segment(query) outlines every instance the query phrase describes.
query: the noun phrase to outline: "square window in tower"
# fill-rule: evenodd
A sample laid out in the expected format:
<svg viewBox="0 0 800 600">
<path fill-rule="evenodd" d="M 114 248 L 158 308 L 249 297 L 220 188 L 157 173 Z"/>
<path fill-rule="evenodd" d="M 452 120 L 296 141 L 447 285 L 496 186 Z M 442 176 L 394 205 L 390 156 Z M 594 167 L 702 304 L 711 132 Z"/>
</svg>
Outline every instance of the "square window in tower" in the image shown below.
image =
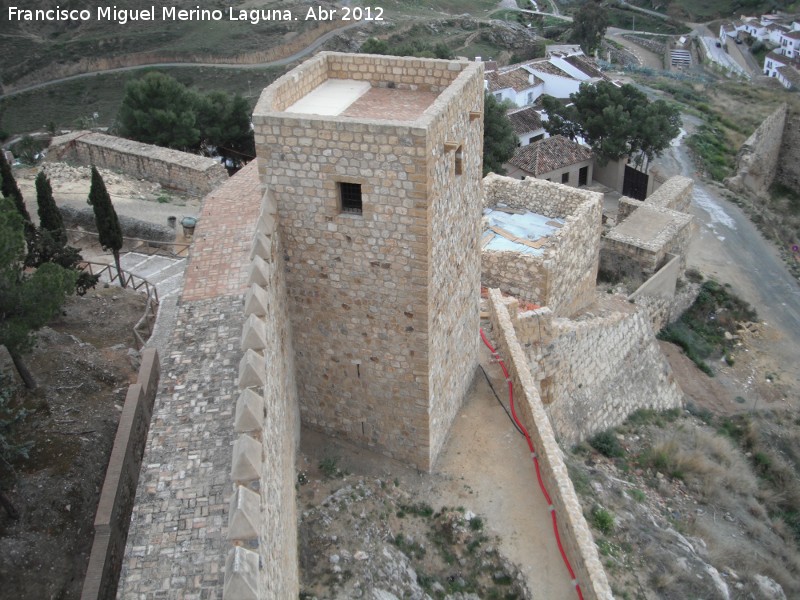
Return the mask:
<svg viewBox="0 0 800 600">
<path fill-rule="evenodd" d="M 341 212 L 347 213 L 362 214 L 362 193 L 361 184 L 353 183 L 339 182 L 338 185 Z"/>
</svg>

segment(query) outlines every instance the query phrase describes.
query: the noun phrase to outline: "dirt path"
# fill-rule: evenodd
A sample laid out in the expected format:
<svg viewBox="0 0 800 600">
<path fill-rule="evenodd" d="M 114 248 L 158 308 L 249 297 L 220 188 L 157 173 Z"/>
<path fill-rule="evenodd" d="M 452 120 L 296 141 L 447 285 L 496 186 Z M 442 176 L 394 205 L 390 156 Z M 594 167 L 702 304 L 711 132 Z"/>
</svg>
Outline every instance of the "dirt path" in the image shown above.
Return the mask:
<svg viewBox="0 0 800 600">
<path fill-rule="evenodd" d="M 485 533 L 499 536 L 498 551 L 522 571 L 535 600 L 568 599 L 576 598 L 567 570 L 559 555 L 547 507 L 539 489 L 525 440 L 515 429 L 498 402 L 483 373 L 479 369 L 467 399 L 456 418 L 444 449 L 432 474 L 419 473 L 389 459 L 313 432 L 303 431 L 298 469 L 312 471 L 320 461 L 336 457 L 340 466 L 351 474 L 348 478 L 373 477 L 396 482 L 414 502 L 428 502 L 436 511 L 445 506 L 460 507 L 481 517 L 485 523 Z M 492 363 L 488 351 L 482 348 L 481 362 L 504 403 L 508 400 L 502 394 L 506 388 L 499 366 Z M 324 496 L 313 485 L 300 488 L 298 499 L 301 509 Z M 354 535 L 343 530 L 335 532 L 340 536 Z"/>
</svg>

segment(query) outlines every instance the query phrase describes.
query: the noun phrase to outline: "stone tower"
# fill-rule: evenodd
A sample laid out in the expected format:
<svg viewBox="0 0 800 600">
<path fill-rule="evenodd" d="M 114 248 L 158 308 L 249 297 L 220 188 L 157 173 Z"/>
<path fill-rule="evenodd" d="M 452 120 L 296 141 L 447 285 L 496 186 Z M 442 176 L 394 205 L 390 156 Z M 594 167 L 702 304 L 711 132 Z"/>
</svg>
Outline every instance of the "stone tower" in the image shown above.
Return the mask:
<svg viewBox="0 0 800 600">
<path fill-rule="evenodd" d="M 277 217 L 283 244 L 301 418 L 307 426 L 350 440 L 426 470 L 431 469 L 477 367 L 479 315 L 483 81 L 481 63 L 322 52 L 265 88 L 253 115 L 260 174 Z"/>
</svg>

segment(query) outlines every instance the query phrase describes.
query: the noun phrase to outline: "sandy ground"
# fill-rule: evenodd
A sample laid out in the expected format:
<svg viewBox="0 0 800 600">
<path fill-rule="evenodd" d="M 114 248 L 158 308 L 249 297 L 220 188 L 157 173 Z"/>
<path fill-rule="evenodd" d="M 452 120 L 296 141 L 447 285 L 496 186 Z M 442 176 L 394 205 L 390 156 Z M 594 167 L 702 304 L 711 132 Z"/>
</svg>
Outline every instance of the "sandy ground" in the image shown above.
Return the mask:
<svg viewBox="0 0 800 600">
<path fill-rule="evenodd" d="M 136 179 L 111 171 L 99 169 L 118 214 L 160 225 L 167 225 L 168 216 L 176 216 L 178 221 L 185 216 L 198 217 L 202 199 L 180 195 L 165 190 L 158 184 Z M 59 206 L 69 206 L 79 209 L 88 208 L 87 200 L 90 187 L 90 171 L 88 167 L 76 167 L 60 163 L 46 163 L 36 167 L 15 169 L 14 174 L 29 212 L 34 220 L 38 222 L 35 183 L 35 178 L 39 171 L 44 169 L 50 180 L 56 202 Z"/>
</svg>

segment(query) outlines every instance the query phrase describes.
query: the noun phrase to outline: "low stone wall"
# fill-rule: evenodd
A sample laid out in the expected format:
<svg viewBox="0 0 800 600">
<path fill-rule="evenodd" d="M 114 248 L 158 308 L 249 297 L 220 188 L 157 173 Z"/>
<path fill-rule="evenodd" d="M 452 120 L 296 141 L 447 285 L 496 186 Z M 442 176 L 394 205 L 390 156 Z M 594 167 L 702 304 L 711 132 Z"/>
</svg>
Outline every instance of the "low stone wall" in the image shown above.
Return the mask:
<svg viewBox="0 0 800 600">
<path fill-rule="evenodd" d="M 90 131 L 79 131 L 54 138 L 48 150 L 47 160 L 70 162 L 116 170 L 131 176 L 156 182 L 166 188 L 197 196 L 206 195 L 228 178 L 227 172 L 220 164 L 210 158 Z"/>
<path fill-rule="evenodd" d="M 673 312 L 672 307 L 678 278 L 681 273 L 681 258 L 670 254 L 670 260 L 632 294 L 628 297 L 629 301 L 645 308 L 650 316 L 650 320 L 653 331 L 658 332 L 672 319 Z"/>
<path fill-rule="evenodd" d="M 693 188 L 693 181 L 684 177 L 676 176 L 667 180 L 643 202 L 624 197 L 620 198 L 617 225 L 603 236 L 600 253 L 600 270 L 610 276 L 620 279 L 629 278 L 643 280 L 652 276 L 667 262 L 669 253 L 680 257 L 680 270 L 684 270 L 686 252 L 696 230 L 696 225 L 692 216 L 688 213 L 691 203 Z"/>
<path fill-rule="evenodd" d="M 638 208 L 644 206 L 658 207 L 681 212 L 688 212 L 691 202 L 693 190 L 693 183 L 691 179 L 679 175 L 662 182 L 654 192 L 643 202 L 624 196 L 620 198 L 616 223 L 620 223 Z M 650 175 L 654 178 L 658 176 Z"/>
<path fill-rule="evenodd" d="M 552 500 L 558 519 L 562 542 L 586 600 L 603 599 L 611 600 L 613 596 L 590 530 L 584 516 L 553 431 L 528 367 L 525 355 L 517 338 L 511 318 L 498 289 L 491 289 L 489 293 L 490 315 L 492 326 L 492 334 L 497 350 L 506 363 L 512 384 L 516 406 L 519 415 L 530 435 L 539 460 L 542 478 Z"/>
<path fill-rule="evenodd" d="M 81 600 L 103 600 L 114 597 L 120 572 L 137 483 L 160 374 L 158 355 L 155 349 L 145 349 L 142 354 L 141 364 L 136 383 L 129 386 L 108 465 L 94 523 L 94 540 L 81 596 Z"/>
<path fill-rule="evenodd" d="M 736 163 L 736 174 L 732 177 L 726 179 L 724 183 L 731 190 L 738 193 L 748 192 L 761 196 L 766 195 L 775 178 L 779 168 L 779 162 L 784 163 L 789 158 L 780 154 L 783 146 L 784 130 L 787 120 L 787 105 L 783 104 L 778 109 L 765 119 L 762 123 L 744 143 L 737 154 Z"/>
<path fill-rule="evenodd" d="M 537 256 L 507 251 L 501 252 L 486 250 L 482 252 L 481 279 L 484 286 L 495 287 L 529 301 L 548 307 L 557 314 L 571 315 L 592 301 L 599 262 L 599 247 L 602 213 L 602 194 L 531 178 L 522 181 L 491 174 L 484 178 L 484 207 L 504 205 L 510 208 L 522 209 L 551 218 L 565 219 L 565 223 L 550 236 L 543 247 L 543 255 Z"/>
<path fill-rule="evenodd" d="M 297 524 L 295 494 L 295 454 L 299 440 L 299 416 L 295 377 L 294 357 L 282 261 L 283 253 L 277 228 L 277 207 L 268 190 L 264 197 L 253 244 L 249 291 L 245 299 L 244 310 L 246 317 L 241 340 L 242 358 L 239 364 L 238 388 L 240 393 L 236 404 L 234 429 L 238 436 L 233 447 L 231 478 L 234 483 L 228 518 L 228 535 L 231 545 L 226 562 L 223 595 L 224 600 L 259 600 L 263 598 L 298 598 L 299 578 L 297 556 Z"/>
<path fill-rule="evenodd" d="M 517 314 L 515 305 L 508 308 L 520 342 L 525 349 L 533 378 L 537 383 L 549 417 L 561 443 L 570 445 L 623 422 L 630 413 L 642 408 L 661 410 L 682 406 L 683 395 L 659 346 L 652 327 L 650 313 L 620 297 L 600 294 L 590 312 L 573 319 L 558 318 L 540 311 Z"/>
<path fill-rule="evenodd" d="M 176 231 L 167 225 L 159 225 L 122 215 L 118 216 L 124 237 L 128 237 L 163 242 L 175 242 Z M 96 233 L 97 229 L 93 210 L 91 208 L 79 209 L 69 206 L 59 207 L 66 228 L 79 228 Z"/>
</svg>

